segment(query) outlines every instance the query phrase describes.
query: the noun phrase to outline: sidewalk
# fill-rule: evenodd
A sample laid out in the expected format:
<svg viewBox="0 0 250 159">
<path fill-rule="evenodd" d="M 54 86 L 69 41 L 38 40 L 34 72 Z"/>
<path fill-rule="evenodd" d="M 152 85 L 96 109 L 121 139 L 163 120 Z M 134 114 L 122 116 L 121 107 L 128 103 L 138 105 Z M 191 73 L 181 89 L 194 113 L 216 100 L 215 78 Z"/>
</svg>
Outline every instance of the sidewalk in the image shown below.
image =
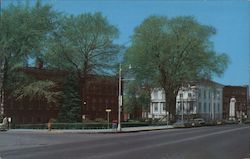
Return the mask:
<svg viewBox="0 0 250 159">
<path fill-rule="evenodd" d="M 49 131 L 46 129 L 11 129 L 7 131 L 11 132 L 29 132 L 46 133 L 81 133 L 126 133 L 133 132 L 148 131 L 157 130 L 170 129 L 174 127 L 171 125 L 167 125 L 165 126 L 154 126 L 136 127 L 132 127 L 122 128 L 122 130 L 118 132 L 116 129 L 53 129 L 50 131 Z"/>
</svg>

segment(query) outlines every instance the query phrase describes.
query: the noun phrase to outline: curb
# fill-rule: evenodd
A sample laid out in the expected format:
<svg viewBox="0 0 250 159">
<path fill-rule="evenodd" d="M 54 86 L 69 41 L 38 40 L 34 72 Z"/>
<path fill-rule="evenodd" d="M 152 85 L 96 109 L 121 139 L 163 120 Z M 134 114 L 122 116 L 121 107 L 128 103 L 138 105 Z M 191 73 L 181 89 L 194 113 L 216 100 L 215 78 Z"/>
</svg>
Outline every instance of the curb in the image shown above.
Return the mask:
<svg viewBox="0 0 250 159">
<path fill-rule="evenodd" d="M 160 130 L 171 129 L 174 127 L 170 126 L 166 126 L 168 127 L 151 127 L 153 128 L 145 127 L 132 127 L 124 128 L 120 131 L 118 131 L 114 129 L 104 129 L 102 132 L 102 129 L 97 130 L 89 129 L 81 130 L 83 129 L 75 130 L 68 130 L 52 129 L 51 131 L 44 129 L 43 130 L 39 129 L 40 130 L 32 129 L 11 129 L 7 131 L 12 132 L 22 132 L 29 133 L 33 132 L 38 133 L 46 133 L 53 134 L 68 133 L 85 134 L 108 134 L 125 133 L 133 133 L 145 131 L 151 131 Z"/>
</svg>

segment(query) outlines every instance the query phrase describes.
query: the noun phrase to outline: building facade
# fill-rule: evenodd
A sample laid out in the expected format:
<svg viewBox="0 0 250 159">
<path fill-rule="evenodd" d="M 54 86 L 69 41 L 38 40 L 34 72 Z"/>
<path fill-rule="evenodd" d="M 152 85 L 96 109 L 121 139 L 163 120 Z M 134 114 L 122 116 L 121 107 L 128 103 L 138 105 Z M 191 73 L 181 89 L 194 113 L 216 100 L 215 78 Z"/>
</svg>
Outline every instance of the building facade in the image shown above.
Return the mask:
<svg viewBox="0 0 250 159">
<path fill-rule="evenodd" d="M 164 118 L 167 114 L 165 103 L 165 99 L 164 90 L 159 88 L 156 88 L 151 91 L 151 100 L 150 107 L 149 111 L 150 111 L 148 115 L 148 118 L 153 118 L 151 119 L 158 118 L 156 119 Z"/>
<path fill-rule="evenodd" d="M 107 120 L 107 114 L 106 109 L 110 109 L 111 111 L 109 114 L 109 119 L 110 121 L 115 120 L 117 120 L 118 112 L 118 82 L 117 78 L 108 76 L 90 76 L 87 81 L 87 85 L 85 89 L 82 90 L 83 92 L 82 115 L 83 120 Z"/>
<path fill-rule="evenodd" d="M 118 112 L 118 81 L 116 77 L 103 76 L 91 75 L 87 80 L 85 89 L 81 89 L 83 93 L 81 97 L 82 104 L 81 105 L 81 114 L 83 120 L 93 120 L 97 119 L 102 120 L 107 120 L 107 114 L 106 109 L 111 109 L 111 112 L 109 114 L 110 120 L 117 120 Z M 51 119 L 57 119 L 59 111 L 61 104 L 59 100 L 59 103 L 50 104 L 45 101 L 41 100 L 31 100 L 27 98 L 20 100 L 16 100 L 14 97 L 10 96 L 5 100 L 4 107 L 4 116 L 11 117 L 13 123 L 17 124 L 38 123 L 47 123 Z M 66 71 L 54 70 L 43 69 L 42 67 L 30 67 L 22 69 L 24 73 L 33 77 L 39 80 L 49 80 L 53 81 L 57 83 L 60 89 L 62 89 L 62 83 L 64 79 L 68 74 Z"/>
<path fill-rule="evenodd" d="M 176 100 L 176 115 L 180 118 L 191 118 L 197 115 L 198 114 L 198 110 L 197 99 L 198 101 L 197 87 L 195 86 L 187 86 L 189 87 L 184 87 L 180 88 L 180 89 L 177 95 Z"/>
<path fill-rule="evenodd" d="M 248 101 L 247 114 L 247 118 L 250 119 L 250 97 L 248 97 Z"/>
<path fill-rule="evenodd" d="M 202 81 L 197 84 L 197 106 L 196 113 L 201 117 L 208 121 L 211 120 L 220 120 L 222 119 L 223 105 L 222 107 L 223 93 L 223 85 L 220 84 L 212 81 L 206 80 L 204 81 Z"/>
<path fill-rule="evenodd" d="M 249 115 L 247 110 L 249 93 L 248 90 L 248 86 L 225 86 L 223 89 L 223 117 L 224 119 L 228 119 L 230 118 L 229 114 L 230 108 L 230 100 L 233 98 L 235 98 L 236 101 L 235 106 L 235 119 L 242 119 L 247 117 L 247 115 Z"/>
<path fill-rule="evenodd" d="M 176 98 L 176 114 L 178 118 L 183 118 L 187 119 L 197 117 L 201 117 L 208 121 L 209 120 L 222 120 L 222 99 L 223 85 L 207 80 L 203 80 L 195 83 L 186 87 L 182 87 L 179 91 Z M 154 89 L 151 94 L 151 102 L 150 109 L 149 118 L 164 118 L 167 114 L 165 104 L 165 97 L 162 89 Z"/>
<path fill-rule="evenodd" d="M 56 119 L 58 115 L 60 104 L 61 103 L 56 103 L 52 104 L 48 103 L 44 100 L 38 99 L 34 99 L 24 98 L 20 100 L 18 100 L 14 97 L 8 93 L 7 92 L 5 96 L 4 111 L 4 116 L 11 117 L 12 119 L 12 123 L 18 124 L 31 123 L 47 123 L 51 118 Z M 27 67 L 20 70 L 22 71 L 27 75 L 34 78 L 38 80 L 50 80 L 56 82 L 60 88 L 61 82 L 62 84 L 63 79 L 67 74 L 65 71 L 55 70 L 42 69 L 41 67 Z"/>
</svg>

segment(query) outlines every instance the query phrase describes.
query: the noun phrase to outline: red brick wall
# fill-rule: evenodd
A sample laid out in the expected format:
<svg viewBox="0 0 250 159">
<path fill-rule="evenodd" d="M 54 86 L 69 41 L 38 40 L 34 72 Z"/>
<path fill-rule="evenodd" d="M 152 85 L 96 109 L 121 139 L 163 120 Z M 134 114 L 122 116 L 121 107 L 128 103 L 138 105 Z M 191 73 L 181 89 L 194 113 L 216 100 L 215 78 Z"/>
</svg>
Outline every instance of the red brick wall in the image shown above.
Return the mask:
<svg viewBox="0 0 250 159">
<path fill-rule="evenodd" d="M 247 114 L 247 107 L 248 87 L 242 86 L 225 86 L 223 89 L 223 117 L 224 119 L 228 119 L 229 117 L 229 109 L 230 99 L 234 97 L 236 100 L 236 112 L 239 111 L 241 111 Z"/>
<path fill-rule="evenodd" d="M 111 108 L 110 117 L 110 121 L 117 120 L 118 113 L 118 78 L 114 77 L 104 76 L 90 76 L 87 80 L 86 88 L 87 89 L 83 90 L 81 101 L 82 100 L 82 113 L 87 119 L 94 120 L 97 118 L 107 120 L 106 108 Z M 16 101 L 13 97 L 8 97 L 5 102 L 5 115 L 12 118 L 13 123 L 47 123 L 49 119 L 53 118 L 55 119 L 57 118 L 60 106 L 60 103 L 52 105 L 45 102 L 41 100 L 33 100 L 25 99 L 20 101 Z M 34 68 L 24 68 L 23 72 L 40 80 L 50 80 L 54 81 L 58 83 L 60 88 L 60 83 L 67 74 L 67 72 L 58 70 L 50 70 Z"/>
</svg>

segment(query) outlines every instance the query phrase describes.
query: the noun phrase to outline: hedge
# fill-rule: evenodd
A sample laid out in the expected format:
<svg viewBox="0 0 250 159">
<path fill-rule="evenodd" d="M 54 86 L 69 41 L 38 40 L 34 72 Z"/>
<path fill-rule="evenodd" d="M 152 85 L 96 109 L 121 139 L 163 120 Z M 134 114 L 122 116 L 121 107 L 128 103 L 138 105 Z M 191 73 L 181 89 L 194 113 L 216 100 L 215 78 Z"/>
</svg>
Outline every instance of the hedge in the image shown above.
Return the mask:
<svg viewBox="0 0 250 159">
<path fill-rule="evenodd" d="M 52 129 L 105 129 L 109 126 L 108 125 L 107 123 L 52 123 Z M 43 123 L 45 124 L 18 124 L 12 125 L 12 128 L 17 129 L 47 129 L 47 123 Z M 157 123 L 139 122 L 122 122 L 122 127 L 136 127 L 147 126 L 151 126 L 166 125 L 166 123 Z M 110 128 L 112 127 L 112 123 L 109 124 Z"/>
</svg>

